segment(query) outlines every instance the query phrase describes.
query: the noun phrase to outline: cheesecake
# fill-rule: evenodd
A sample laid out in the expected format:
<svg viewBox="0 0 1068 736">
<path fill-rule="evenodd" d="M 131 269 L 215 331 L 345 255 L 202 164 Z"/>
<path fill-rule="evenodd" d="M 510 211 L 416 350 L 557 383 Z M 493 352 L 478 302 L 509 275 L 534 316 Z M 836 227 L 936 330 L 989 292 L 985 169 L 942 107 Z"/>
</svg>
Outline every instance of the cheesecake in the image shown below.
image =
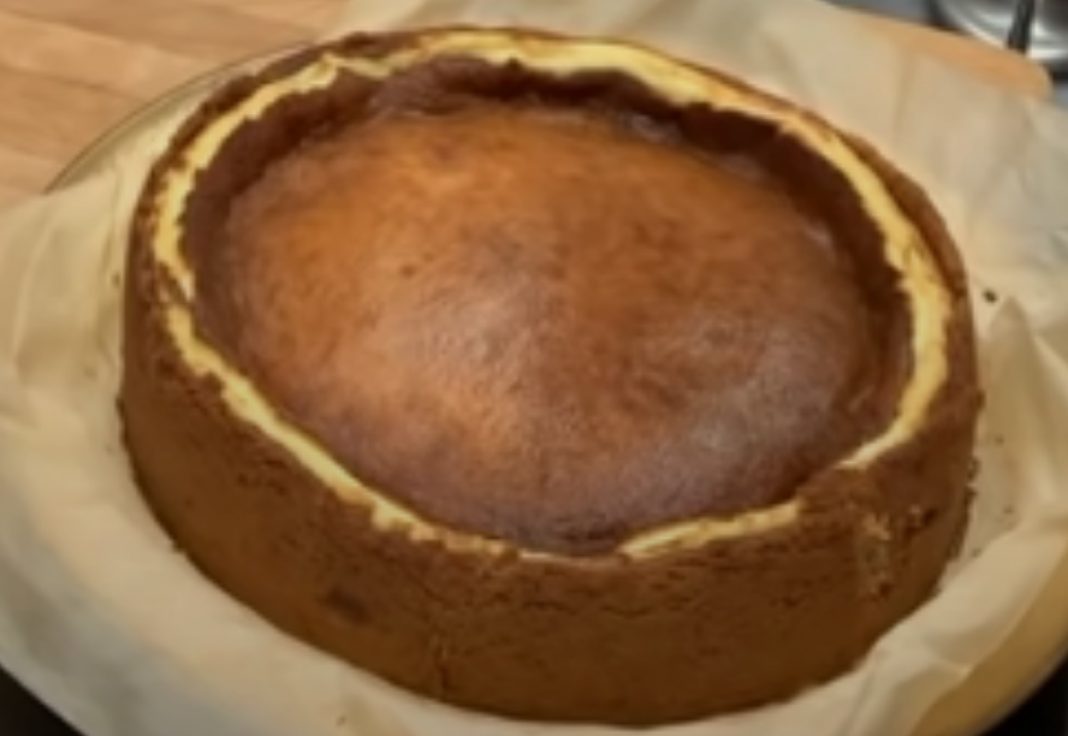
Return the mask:
<svg viewBox="0 0 1068 736">
<path fill-rule="evenodd" d="M 951 237 L 924 192 L 872 147 L 809 112 L 725 75 L 635 44 L 510 28 L 454 28 L 352 36 L 290 55 L 217 90 L 181 127 L 145 182 L 130 232 L 120 408 L 127 446 L 144 497 L 178 546 L 214 583 L 291 635 L 411 691 L 462 707 L 531 720 L 650 725 L 705 717 L 775 702 L 845 672 L 887 631 L 932 595 L 966 525 L 979 393 L 965 274 Z"/>
</svg>

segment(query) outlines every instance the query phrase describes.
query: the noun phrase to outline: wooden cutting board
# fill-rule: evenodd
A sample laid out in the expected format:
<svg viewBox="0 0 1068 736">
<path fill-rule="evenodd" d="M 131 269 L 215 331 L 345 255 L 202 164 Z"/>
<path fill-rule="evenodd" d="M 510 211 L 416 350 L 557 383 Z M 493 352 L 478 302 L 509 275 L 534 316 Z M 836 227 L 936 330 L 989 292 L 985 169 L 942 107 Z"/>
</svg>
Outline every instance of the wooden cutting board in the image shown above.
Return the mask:
<svg viewBox="0 0 1068 736">
<path fill-rule="evenodd" d="M 0 0 L 0 206 L 40 191 L 67 162 L 98 135 L 143 104 L 189 78 L 223 63 L 312 38 L 341 8 L 345 0 L 199 0 L 195 2 L 168 0 Z M 864 21 L 921 52 L 930 53 L 1019 92 L 1037 96 L 1050 94 L 1050 81 L 1041 68 L 1016 55 L 956 36 L 904 23 L 862 16 Z"/>
</svg>

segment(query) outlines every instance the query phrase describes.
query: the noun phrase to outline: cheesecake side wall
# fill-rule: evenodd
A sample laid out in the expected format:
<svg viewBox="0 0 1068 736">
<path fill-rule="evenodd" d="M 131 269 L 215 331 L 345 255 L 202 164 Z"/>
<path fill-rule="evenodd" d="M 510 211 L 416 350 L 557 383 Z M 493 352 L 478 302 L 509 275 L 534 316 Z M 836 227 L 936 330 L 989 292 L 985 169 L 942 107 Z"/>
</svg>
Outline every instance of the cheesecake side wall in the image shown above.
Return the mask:
<svg viewBox="0 0 1068 736">
<path fill-rule="evenodd" d="M 929 597 L 959 542 L 967 515 L 974 426 L 978 406 L 973 339 L 963 271 L 946 231 L 921 191 L 863 145 L 853 142 L 884 179 L 931 246 L 955 298 L 947 347 L 951 372 L 919 433 L 863 471 L 835 470 L 819 474 L 797 492 L 804 506 L 797 523 L 779 530 L 634 561 L 617 556 L 553 559 L 455 552 L 372 526 L 367 510 L 341 500 L 272 440 L 231 415 L 212 382 L 194 376 L 181 359 L 167 331 L 147 239 L 154 213 L 144 202 L 135 219 L 127 276 L 123 381 L 120 402 L 130 453 L 145 497 L 180 547 L 209 578 L 282 629 L 402 686 L 459 705 L 517 717 L 643 725 L 696 718 L 775 701 L 844 671 L 861 657 L 878 636 Z M 182 135 L 192 136 L 203 121 L 193 120 Z M 226 108 L 224 91 L 213 110 Z"/>
<path fill-rule="evenodd" d="M 922 433 L 863 473 L 837 470 L 818 477 L 800 491 L 806 508 L 797 524 L 777 531 L 641 560 L 613 556 L 559 561 L 455 552 L 372 526 L 366 510 L 342 501 L 271 440 L 230 415 L 213 384 L 192 375 L 181 361 L 164 327 L 144 242 L 136 242 L 131 254 L 121 409 L 141 486 L 161 522 L 209 578 L 283 629 L 405 687 L 459 705 L 524 718 L 650 724 L 701 717 L 780 699 L 847 669 L 877 636 L 929 596 L 957 543 L 967 510 L 974 395 L 962 384 L 972 372 L 958 367 L 953 391 L 945 390 Z M 953 333 L 959 356 L 966 356 L 968 342 L 959 334 L 963 319 Z"/>
</svg>

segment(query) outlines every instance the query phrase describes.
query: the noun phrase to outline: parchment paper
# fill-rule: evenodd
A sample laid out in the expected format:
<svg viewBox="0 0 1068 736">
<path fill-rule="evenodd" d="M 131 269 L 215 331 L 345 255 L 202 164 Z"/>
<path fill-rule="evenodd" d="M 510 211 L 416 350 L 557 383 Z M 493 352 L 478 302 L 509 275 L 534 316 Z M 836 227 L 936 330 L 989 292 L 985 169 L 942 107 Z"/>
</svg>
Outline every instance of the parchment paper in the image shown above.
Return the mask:
<svg viewBox="0 0 1068 736">
<path fill-rule="evenodd" d="M 934 599 L 882 639 L 856 671 L 790 701 L 739 715 L 655 730 L 657 736 L 891 736 L 909 734 L 924 713 L 1005 639 L 1068 549 L 1068 315 L 1068 119 L 1056 109 L 1014 98 L 872 35 L 832 8 L 807 0 L 439 0 L 354 1 L 342 27 L 370 29 L 461 20 L 516 23 L 638 39 L 722 68 L 814 108 L 874 142 L 931 191 L 959 241 L 973 279 L 987 401 L 981 433 L 978 496 L 966 549 Z M 118 377 L 120 274 L 128 214 L 150 157 L 162 146 L 173 123 L 167 123 L 127 145 L 100 173 L 67 190 L 34 199 L 0 215 L 0 662 L 89 736 L 320 736 L 604 736 L 626 732 L 605 728 L 523 724 L 452 709 L 400 691 L 281 634 L 203 579 L 173 547 L 143 506 L 125 460 L 114 403 Z"/>
</svg>

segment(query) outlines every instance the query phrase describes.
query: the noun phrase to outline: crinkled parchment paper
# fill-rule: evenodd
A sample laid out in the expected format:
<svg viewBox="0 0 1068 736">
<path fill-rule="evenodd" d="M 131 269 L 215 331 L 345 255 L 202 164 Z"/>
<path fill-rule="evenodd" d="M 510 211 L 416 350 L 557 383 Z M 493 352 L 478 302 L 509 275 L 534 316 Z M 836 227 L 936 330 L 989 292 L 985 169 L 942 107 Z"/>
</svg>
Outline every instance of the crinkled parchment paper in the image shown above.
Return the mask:
<svg viewBox="0 0 1068 736">
<path fill-rule="evenodd" d="M 458 20 L 514 23 L 639 39 L 724 69 L 801 102 L 873 141 L 928 188 L 951 224 L 972 273 L 988 402 L 981 431 L 978 495 L 969 541 L 939 595 L 882 639 L 856 671 L 787 702 L 735 716 L 656 730 L 658 736 L 893 736 L 909 734 L 930 707 L 1003 642 L 1050 578 L 1068 545 L 1068 346 L 1068 118 L 1052 108 L 1021 100 L 902 50 L 836 11 L 808 0 L 440 0 L 363 0 L 353 4 L 346 27 L 371 29 Z M 114 403 L 117 381 L 123 240 L 129 212 L 148 161 L 166 140 L 169 122 L 128 143 L 100 172 L 75 186 L 28 202 L 0 216 L 0 662 L 90 736 L 318 736 L 323 733 L 383 736 L 605 736 L 615 729 L 516 723 L 456 710 L 412 696 L 304 646 L 277 631 L 204 580 L 173 547 L 143 506 L 125 460 Z"/>
</svg>

